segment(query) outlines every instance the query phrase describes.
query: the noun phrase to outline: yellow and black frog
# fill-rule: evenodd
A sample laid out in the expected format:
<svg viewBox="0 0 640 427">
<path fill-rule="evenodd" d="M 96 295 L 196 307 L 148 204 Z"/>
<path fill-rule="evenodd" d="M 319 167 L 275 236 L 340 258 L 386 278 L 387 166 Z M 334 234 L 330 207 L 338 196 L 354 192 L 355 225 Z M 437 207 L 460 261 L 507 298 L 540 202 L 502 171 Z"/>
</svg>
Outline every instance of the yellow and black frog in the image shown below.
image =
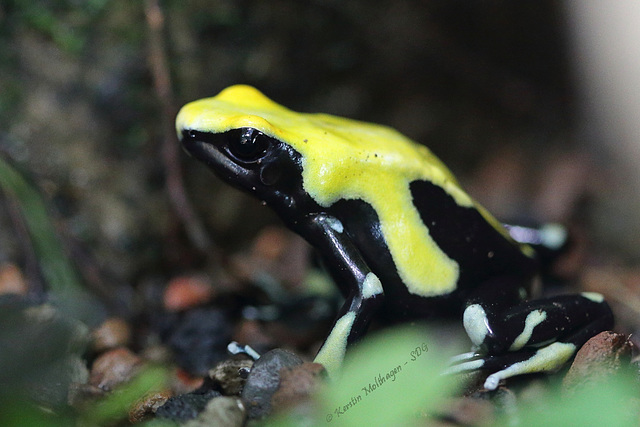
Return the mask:
<svg viewBox="0 0 640 427">
<path fill-rule="evenodd" d="M 506 229 L 462 189 L 448 168 L 424 146 L 416 143 L 390 128 L 324 114 L 300 114 L 275 103 L 253 87 L 238 85 L 227 88 L 216 96 L 186 104 L 177 115 L 177 132 L 186 151 L 209 166 L 221 179 L 252 194 L 274 209 L 290 229 L 301 235 L 319 252 L 346 300 L 316 358 L 331 374 L 340 367 L 348 345 L 361 338 L 377 312 L 405 319 L 458 312 L 475 350 L 458 358 L 454 371 L 482 369 L 491 372 L 484 385 L 494 390 L 502 379 L 521 374 L 555 370 L 571 358 L 590 337 L 613 326 L 612 312 L 600 294 L 584 293 L 527 301 L 538 268 L 534 248 L 514 240 Z"/>
</svg>

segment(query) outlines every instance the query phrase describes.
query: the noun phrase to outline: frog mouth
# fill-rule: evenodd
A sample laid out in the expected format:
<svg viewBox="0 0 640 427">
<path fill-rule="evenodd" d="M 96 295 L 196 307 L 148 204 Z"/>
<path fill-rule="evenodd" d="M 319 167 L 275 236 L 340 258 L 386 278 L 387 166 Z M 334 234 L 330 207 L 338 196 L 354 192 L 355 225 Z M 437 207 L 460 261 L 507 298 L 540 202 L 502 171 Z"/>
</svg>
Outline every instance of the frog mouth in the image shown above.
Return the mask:
<svg viewBox="0 0 640 427">
<path fill-rule="evenodd" d="M 239 177 L 246 174 L 246 170 L 236 163 L 226 155 L 222 148 L 212 142 L 196 136 L 197 135 L 188 130 L 184 130 L 180 139 L 184 150 L 189 156 L 194 157 L 204 163 L 222 178 L 230 182 Z"/>
<path fill-rule="evenodd" d="M 211 143 L 186 135 L 186 130 L 181 140 L 182 146 L 184 150 L 187 154 L 196 158 L 199 160 L 206 161 L 206 159 L 213 155 L 216 150 Z"/>
</svg>

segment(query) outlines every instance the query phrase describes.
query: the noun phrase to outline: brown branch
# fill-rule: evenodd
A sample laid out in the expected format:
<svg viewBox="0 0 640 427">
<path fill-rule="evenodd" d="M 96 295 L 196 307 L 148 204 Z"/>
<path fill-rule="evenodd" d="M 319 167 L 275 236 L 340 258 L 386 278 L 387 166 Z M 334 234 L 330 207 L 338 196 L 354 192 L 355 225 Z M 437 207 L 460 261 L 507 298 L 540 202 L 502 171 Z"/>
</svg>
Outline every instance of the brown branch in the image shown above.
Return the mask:
<svg viewBox="0 0 640 427">
<path fill-rule="evenodd" d="M 149 39 L 149 51 L 148 58 L 156 92 L 162 109 L 162 159 L 166 172 L 166 181 L 167 189 L 172 206 L 185 228 L 189 239 L 195 247 L 203 251 L 212 249 L 212 243 L 201 221 L 196 214 L 185 192 L 179 158 L 180 152 L 173 125 L 177 111 L 174 105 L 168 62 L 163 38 L 164 16 L 158 0 L 145 0 L 144 7 L 148 27 Z"/>
</svg>

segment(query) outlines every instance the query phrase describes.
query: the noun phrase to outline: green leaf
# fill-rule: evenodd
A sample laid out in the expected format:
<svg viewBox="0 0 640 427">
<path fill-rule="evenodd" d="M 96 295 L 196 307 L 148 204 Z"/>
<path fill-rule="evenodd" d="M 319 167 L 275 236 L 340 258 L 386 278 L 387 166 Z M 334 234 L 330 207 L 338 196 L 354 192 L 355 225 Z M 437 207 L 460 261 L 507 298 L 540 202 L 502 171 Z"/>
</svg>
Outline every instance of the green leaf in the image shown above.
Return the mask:
<svg viewBox="0 0 640 427">
<path fill-rule="evenodd" d="M 418 414 L 432 412 L 444 398 L 449 397 L 453 389 L 452 378 L 440 375 L 445 366 L 447 358 L 435 343 L 419 328 L 405 326 L 401 328 L 395 328 L 371 337 L 355 348 L 348 356 L 342 376 L 323 396 L 323 414 L 328 426 L 406 425 L 415 420 Z"/>
<path fill-rule="evenodd" d="M 93 406 L 83 413 L 80 425 L 92 426 L 109 425 L 119 420 L 126 419 L 132 406 L 137 400 L 142 398 L 149 393 L 159 391 L 167 387 L 169 380 L 169 374 L 167 368 L 157 367 L 148 367 L 129 382 L 118 388 L 110 394 L 93 405 Z"/>
<path fill-rule="evenodd" d="M 405 325 L 368 336 L 365 340 L 349 350 L 342 372 L 342 377 L 333 381 L 317 398 L 315 415 L 295 413 L 271 419 L 267 425 L 276 426 L 316 425 L 330 427 L 377 425 L 401 425 L 424 424 L 425 416 L 433 414 L 442 401 L 453 394 L 458 383 L 455 377 L 441 375 L 449 358 L 455 351 L 450 349 L 450 354 L 446 354 L 437 343 L 428 336 L 424 328 Z"/>
<path fill-rule="evenodd" d="M 24 219 L 43 276 L 48 287 L 56 298 L 58 303 L 75 312 L 76 317 L 86 321 L 95 315 L 95 310 L 90 309 L 98 304 L 85 292 L 75 269 L 66 255 L 63 247 L 59 241 L 43 200 L 37 190 L 14 168 L 4 159 L 0 156 L 0 188 L 5 194 L 16 202 Z"/>
<path fill-rule="evenodd" d="M 74 425 L 73 420 L 70 416 L 53 414 L 27 401 L 18 399 L 6 401 L 4 400 L 0 402 L 2 406 L 2 411 L 0 414 L 0 424 L 4 427 L 62 427 Z"/>
<path fill-rule="evenodd" d="M 563 394 L 557 390 L 548 397 L 540 400 L 536 405 L 523 407 L 515 416 L 504 417 L 498 425 L 512 425 L 516 422 L 523 426 L 564 426 L 599 427 L 603 426 L 624 427 L 638 424 L 638 414 L 640 414 L 640 402 L 637 397 L 639 392 L 636 376 L 631 372 L 621 372 L 595 384 L 586 385 L 569 395 Z"/>
</svg>

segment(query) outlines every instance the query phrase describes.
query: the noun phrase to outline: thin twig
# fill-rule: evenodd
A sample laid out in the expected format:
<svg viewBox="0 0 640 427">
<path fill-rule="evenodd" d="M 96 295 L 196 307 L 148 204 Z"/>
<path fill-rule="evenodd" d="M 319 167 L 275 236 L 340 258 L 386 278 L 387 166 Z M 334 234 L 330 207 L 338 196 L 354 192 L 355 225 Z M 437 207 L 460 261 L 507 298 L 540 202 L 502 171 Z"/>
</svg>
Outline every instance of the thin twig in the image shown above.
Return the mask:
<svg viewBox="0 0 640 427">
<path fill-rule="evenodd" d="M 181 167 L 179 159 L 180 152 L 173 124 L 177 110 L 174 105 L 169 69 L 163 35 L 164 21 L 164 16 L 158 0 L 145 0 L 144 7 L 149 32 L 149 53 L 148 57 L 155 88 L 162 110 L 162 122 L 163 138 L 161 150 L 162 158 L 166 172 L 166 184 L 170 200 L 176 213 L 184 225 L 189 239 L 195 247 L 203 251 L 212 249 L 212 244 L 210 238 L 187 197 L 183 183 Z"/>
</svg>

